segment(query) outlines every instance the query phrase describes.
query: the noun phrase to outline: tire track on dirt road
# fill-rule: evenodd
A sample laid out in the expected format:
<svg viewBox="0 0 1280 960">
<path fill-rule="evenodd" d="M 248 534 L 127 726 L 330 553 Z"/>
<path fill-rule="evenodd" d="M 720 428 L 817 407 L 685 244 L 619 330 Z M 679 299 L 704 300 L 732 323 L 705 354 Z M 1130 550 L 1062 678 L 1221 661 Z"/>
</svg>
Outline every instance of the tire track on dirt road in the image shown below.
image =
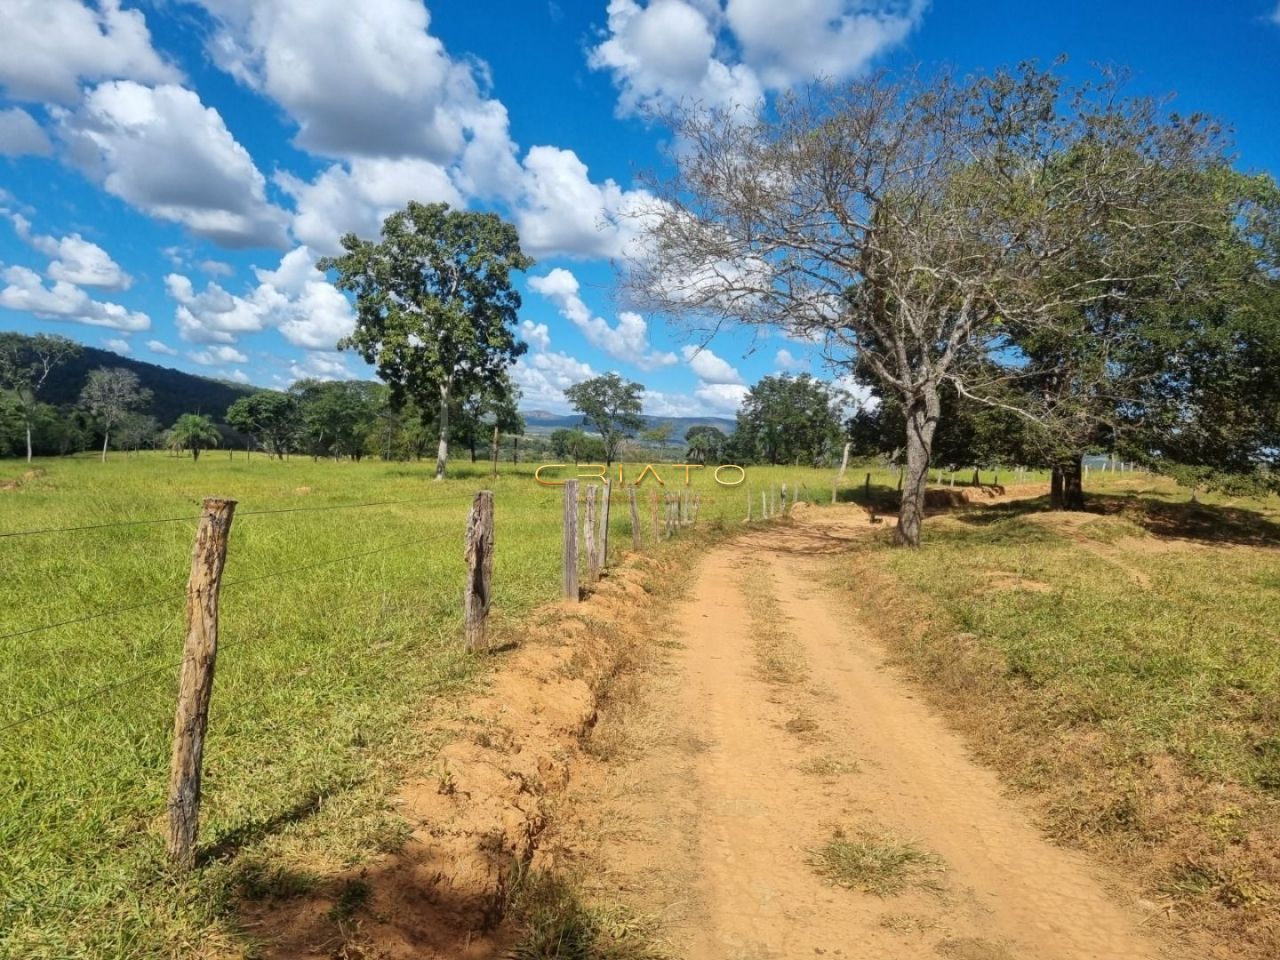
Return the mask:
<svg viewBox="0 0 1280 960">
<path fill-rule="evenodd" d="M 909 683 L 887 670 L 874 634 L 850 614 L 851 604 L 822 586 L 824 554 L 838 553 L 868 528 L 860 514 L 836 509 L 801 513 L 794 523 L 760 528 L 710 552 L 700 565 L 689 595 L 674 611 L 680 644 L 653 690 L 652 710 L 671 726 L 668 742 L 700 740 L 704 747 L 680 758 L 678 777 L 665 761 L 631 765 L 629 790 L 614 799 L 609 814 L 650 820 L 639 855 L 624 839 L 601 851 L 617 871 L 632 863 L 665 863 L 690 886 L 677 928 L 669 932 L 679 955 L 694 960 L 743 960 L 827 956 L 897 960 L 931 955 L 971 960 L 1153 960 L 1172 954 L 1141 930 L 1142 916 L 1110 895 L 1105 874 L 1082 857 L 1054 846 L 1036 830 L 1026 809 L 1004 794 L 994 774 L 971 759 L 962 739 L 926 706 Z M 866 830 L 911 841 L 945 862 L 938 889 L 910 888 L 886 898 L 830 885 L 809 863 L 837 829 Z M 752 648 L 752 615 L 760 617 L 759 593 L 808 669 L 802 684 L 771 684 L 761 677 Z M 645 801 L 628 810 L 628 796 L 644 795 Z"/>
</svg>

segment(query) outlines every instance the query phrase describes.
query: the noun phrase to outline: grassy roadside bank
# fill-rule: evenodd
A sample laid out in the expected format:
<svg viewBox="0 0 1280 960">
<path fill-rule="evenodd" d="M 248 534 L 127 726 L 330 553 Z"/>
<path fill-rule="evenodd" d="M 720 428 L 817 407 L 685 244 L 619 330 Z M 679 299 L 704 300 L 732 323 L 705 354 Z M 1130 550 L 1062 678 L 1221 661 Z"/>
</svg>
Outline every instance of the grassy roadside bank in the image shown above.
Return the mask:
<svg viewBox="0 0 1280 960">
<path fill-rule="evenodd" d="M 494 610 L 497 631 L 517 637 L 528 613 L 560 592 L 560 491 L 535 486 L 530 465 L 490 479 L 486 465 L 456 465 L 452 479 L 435 485 L 423 465 L 202 458 L 199 463 L 156 455 L 99 462 L 81 459 L 41 461 L 20 485 L 0 491 L 0 533 L 170 518 L 175 522 L 56 532 L 0 539 L 0 633 L 15 635 L 0 643 L 0 681 L 8 692 L 0 711 L 0 778 L 10 787 L 0 799 L 0 955 L 51 960 L 239 955 L 234 907 L 242 898 L 312 890 L 325 876 L 403 842 L 405 830 L 385 799 L 406 771 L 419 768 L 440 744 L 430 734 L 434 720 L 486 676 L 492 661 L 463 656 L 460 640 L 462 537 L 470 496 L 481 487 L 495 488 L 498 515 Z M 223 597 L 222 639 L 206 755 L 201 869 L 185 877 L 170 873 L 163 858 L 163 814 L 180 640 L 181 603 L 199 497 L 213 493 L 239 497 Z M 706 479 L 700 525 L 653 551 L 677 551 L 741 520 L 742 499 L 719 498 Z M 630 547 L 629 511 L 614 502 L 610 537 L 616 550 Z M 759 470 L 751 480 L 800 483 L 817 472 Z M 154 599 L 167 601 L 81 622 L 79 617 Z"/>
<path fill-rule="evenodd" d="M 1011 784 L 1035 796 L 1050 835 L 1121 865 L 1146 898 L 1163 905 L 1175 933 L 1236 959 L 1280 956 L 1280 649 L 1280 533 L 1274 501 L 1224 500 L 1195 504 L 1167 484 L 1147 479 L 1142 487 L 1104 489 L 1093 500 L 1099 512 L 1079 515 L 1044 512 L 1042 504 L 1013 503 L 931 519 L 925 548 L 906 552 L 868 541 L 833 576 L 864 617 L 885 624 L 878 632 L 898 660 L 925 683 L 934 699 Z"/>
</svg>

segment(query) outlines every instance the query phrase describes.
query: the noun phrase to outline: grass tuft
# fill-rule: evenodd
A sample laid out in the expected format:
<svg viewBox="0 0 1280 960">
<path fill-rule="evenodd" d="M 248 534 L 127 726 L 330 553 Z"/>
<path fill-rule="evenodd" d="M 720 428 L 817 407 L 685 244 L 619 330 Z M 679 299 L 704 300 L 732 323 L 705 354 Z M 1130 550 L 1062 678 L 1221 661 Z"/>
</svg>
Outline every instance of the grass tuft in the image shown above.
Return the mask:
<svg viewBox="0 0 1280 960">
<path fill-rule="evenodd" d="M 809 862 L 822 877 L 839 886 L 883 897 L 897 894 L 910 887 L 936 891 L 941 888 L 937 877 L 944 869 L 942 859 L 912 843 L 887 834 L 861 830 L 850 835 L 837 828 L 828 842 L 813 852 Z"/>
</svg>

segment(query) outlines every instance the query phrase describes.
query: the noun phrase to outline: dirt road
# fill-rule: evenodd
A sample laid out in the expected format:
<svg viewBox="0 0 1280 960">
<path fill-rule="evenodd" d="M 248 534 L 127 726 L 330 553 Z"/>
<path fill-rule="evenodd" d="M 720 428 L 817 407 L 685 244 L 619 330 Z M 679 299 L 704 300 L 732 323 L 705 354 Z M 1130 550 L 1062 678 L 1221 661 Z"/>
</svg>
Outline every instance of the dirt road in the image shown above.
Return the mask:
<svg viewBox="0 0 1280 960">
<path fill-rule="evenodd" d="M 660 918 L 674 954 L 693 960 L 735 960 L 831 956 L 885 959 L 939 956 L 971 960 L 1132 960 L 1169 956 L 1143 929 L 1143 911 L 1122 899 L 1099 869 L 1042 838 L 1024 807 L 968 755 L 965 745 L 919 698 L 910 681 L 885 666 L 874 632 L 892 626 L 860 622 L 847 597 L 836 596 L 821 584 L 828 557 L 868 530 L 863 514 L 836 509 L 802 512 L 793 524 L 764 527 L 712 552 L 702 561 L 689 595 L 676 609 L 670 654 L 638 707 L 602 735 L 617 738 L 624 761 L 604 765 L 598 779 L 579 787 L 577 828 L 595 838 L 594 860 L 608 867 L 595 881 L 599 891 L 620 891 Z M 926 866 L 895 894 L 842 886 L 819 875 L 820 851 L 835 835 L 916 851 Z"/>
</svg>

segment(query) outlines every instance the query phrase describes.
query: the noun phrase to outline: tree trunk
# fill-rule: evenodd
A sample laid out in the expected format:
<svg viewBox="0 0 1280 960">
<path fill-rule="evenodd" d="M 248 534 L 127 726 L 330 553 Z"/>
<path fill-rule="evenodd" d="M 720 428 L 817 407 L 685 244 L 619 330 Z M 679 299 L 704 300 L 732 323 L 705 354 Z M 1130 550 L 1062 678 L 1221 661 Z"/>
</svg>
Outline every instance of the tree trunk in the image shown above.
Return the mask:
<svg viewBox="0 0 1280 960">
<path fill-rule="evenodd" d="M 103 463 L 105 463 L 109 439 L 109 429 L 104 432 L 104 442 L 102 450 L 102 455 L 101 459 Z"/>
<path fill-rule="evenodd" d="M 513 464 L 518 465 L 519 462 L 518 457 L 518 450 L 519 436 L 515 435 L 513 438 Z"/>
<path fill-rule="evenodd" d="M 500 435 L 498 426 L 495 424 L 493 431 L 493 435 L 491 448 L 492 470 L 492 476 L 496 478 L 498 474 L 498 463 L 499 455 Z"/>
<path fill-rule="evenodd" d="M 926 382 L 919 396 L 912 398 L 906 405 L 907 416 L 906 461 L 904 471 L 899 476 L 902 490 L 898 523 L 894 538 L 896 544 L 900 546 L 919 547 L 932 442 L 939 416 L 940 401 L 936 385 Z"/>
<path fill-rule="evenodd" d="M 196 447 L 192 447 L 193 462 L 198 462 L 200 452 L 200 448 Z"/>
<path fill-rule="evenodd" d="M 441 386 L 441 404 L 439 420 L 439 432 L 435 481 L 444 481 L 447 462 L 448 446 L 450 385 Z"/>
<path fill-rule="evenodd" d="M 852 443 L 846 442 L 843 449 L 842 460 L 838 476 L 837 481 L 843 480 L 847 469 Z"/>
<path fill-rule="evenodd" d="M 473 464 L 477 460 L 476 441 L 474 434 L 469 437 L 469 445 L 470 459 Z"/>
<path fill-rule="evenodd" d="M 1085 507 L 1082 479 L 1082 456 L 1077 456 L 1073 459 L 1063 460 L 1053 466 L 1051 477 L 1051 510 L 1082 511 Z"/>
</svg>

